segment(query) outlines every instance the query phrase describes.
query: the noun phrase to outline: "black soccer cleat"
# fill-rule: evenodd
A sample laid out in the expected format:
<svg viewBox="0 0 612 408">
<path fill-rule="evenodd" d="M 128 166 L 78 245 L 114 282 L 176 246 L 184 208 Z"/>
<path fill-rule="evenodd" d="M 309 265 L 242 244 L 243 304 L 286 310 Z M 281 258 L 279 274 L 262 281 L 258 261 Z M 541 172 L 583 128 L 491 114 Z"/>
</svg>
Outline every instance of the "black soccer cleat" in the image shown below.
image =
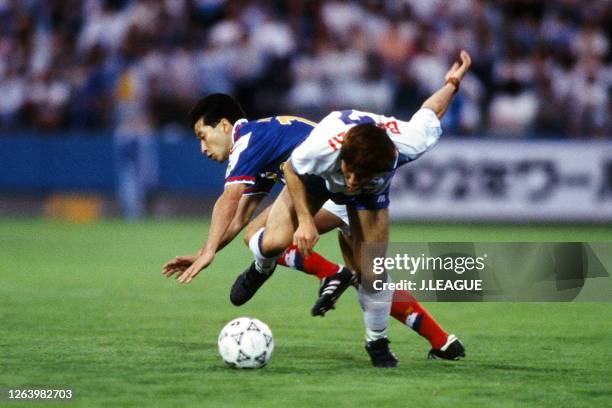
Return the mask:
<svg viewBox="0 0 612 408">
<path fill-rule="evenodd" d="M 371 341 L 366 343 L 365 348 L 369 355 L 372 361 L 372 363 L 375 367 L 384 368 L 391 368 L 399 366 L 399 361 L 392 351 L 391 351 L 389 346 L 390 342 L 386 337 L 380 339 L 375 341 Z"/>
<path fill-rule="evenodd" d="M 454 335 L 452 334 L 448 336 L 447 343 L 439 349 L 431 349 L 428 354 L 429 359 L 459 360 L 466 357 L 464 344 Z"/>
<path fill-rule="evenodd" d="M 274 270 L 266 274 L 261 273 L 256 269 L 255 262 L 251 262 L 253 263 L 242 273 L 238 276 L 231 288 L 230 297 L 231 303 L 236 306 L 240 306 L 246 303 L 254 296 L 257 291 L 272 274 Z"/>
<path fill-rule="evenodd" d="M 342 295 L 344 291 L 354 283 L 355 279 L 355 275 L 353 271 L 345 267 L 342 267 L 339 272 L 322 280 L 319 290 L 319 297 L 311 310 L 311 314 L 315 316 L 319 315 L 324 316 L 326 312 L 333 308 L 338 298 Z"/>
</svg>

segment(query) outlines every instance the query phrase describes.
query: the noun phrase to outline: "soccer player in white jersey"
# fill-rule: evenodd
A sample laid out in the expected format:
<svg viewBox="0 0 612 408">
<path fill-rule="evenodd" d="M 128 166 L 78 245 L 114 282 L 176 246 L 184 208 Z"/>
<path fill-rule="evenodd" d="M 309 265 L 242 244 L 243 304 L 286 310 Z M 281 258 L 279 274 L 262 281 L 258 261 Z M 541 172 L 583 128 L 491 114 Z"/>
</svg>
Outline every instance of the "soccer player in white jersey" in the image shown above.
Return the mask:
<svg viewBox="0 0 612 408">
<path fill-rule="evenodd" d="M 311 253 L 319 237 L 313 217 L 328 199 L 346 207 L 351 239 L 350 246 L 360 280 L 359 295 L 366 327 L 366 349 L 376 367 L 395 367 L 400 363 L 390 349 L 386 333 L 393 293 L 381 283 L 390 282 L 387 273 L 378 275 L 373 272 L 373 258 L 385 256 L 389 235 L 389 187 L 392 176 L 397 168 L 416 159 L 436 144 L 442 133 L 440 120 L 446 112 L 460 84 L 471 64 L 471 58 L 465 50 L 460 52 L 461 63 L 455 62 L 446 74 L 444 86 L 430 96 L 408 122 L 391 117 L 352 110 L 332 112 L 318 124 L 304 142 L 293 151 L 289 160 L 284 166 L 284 173 L 287 184 L 272 206 L 265 226 L 250 237 L 249 246 L 256 259 L 234 283 L 231 296 L 235 298 L 252 296 L 251 290 L 257 291 L 258 287 L 249 287 L 246 277 L 252 273 L 271 274 L 275 267 L 277 256 L 294 242 L 305 257 Z M 447 346 L 464 348 L 458 340 L 450 338 Z"/>
</svg>

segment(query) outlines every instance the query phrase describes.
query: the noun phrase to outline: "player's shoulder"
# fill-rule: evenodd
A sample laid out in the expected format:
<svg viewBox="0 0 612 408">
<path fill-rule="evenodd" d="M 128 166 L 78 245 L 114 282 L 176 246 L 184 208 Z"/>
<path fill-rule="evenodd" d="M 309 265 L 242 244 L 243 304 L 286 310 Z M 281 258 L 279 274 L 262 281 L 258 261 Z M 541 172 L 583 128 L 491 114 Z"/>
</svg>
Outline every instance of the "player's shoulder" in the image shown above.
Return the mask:
<svg viewBox="0 0 612 408">
<path fill-rule="evenodd" d="M 256 120 L 246 121 L 240 124 L 240 126 L 236 129 L 236 133 L 234 137 L 234 143 L 238 143 L 242 139 L 247 139 L 249 145 L 256 145 L 265 144 L 269 142 L 270 137 L 272 137 L 274 133 L 274 129 L 271 129 L 270 125 Z"/>
<path fill-rule="evenodd" d="M 269 117 L 267 118 L 257 119 L 244 123 L 240 130 L 240 135 L 250 134 L 252 135 L 252 139 L 251 143 L 268 143 L 272 140 L 280 137 L 284 132 L 291 131 L 293 123 L 291 122 L 284 123 L 279 120 L 280 117 Z"/>
<path fill-rule="evenodd" d="M 247 134 L 253 134 L 253 133 L 257 134 L 264 133 L 268 130 L 268 126 L 262 123 L 257 120 L 250 120 L 242 123 L 238 129 L 239 136 L 243 136 Z"/>
<path fill-rule="evenodd" d="M 250 127 L 264 130 L 277 129 L 285 129 L 293 127 L 314 127 L 317 123 L 300 116 L 286 115 L 278 115 L 276 116 L 267 117 L 254 120 L 249 122 Z"/>
<path fill-rule="evenodd" d="M 355 119 L 360 117 L 367 116 L 373 117 L 378 115 L 373 113 L 359 110 L 357 109 L 345 109 L 341 110 L 335 110 L 330 112 L 324 119 L 330 119 L 341 120 L 341 121 L 349 119 Z"/>
</svg>

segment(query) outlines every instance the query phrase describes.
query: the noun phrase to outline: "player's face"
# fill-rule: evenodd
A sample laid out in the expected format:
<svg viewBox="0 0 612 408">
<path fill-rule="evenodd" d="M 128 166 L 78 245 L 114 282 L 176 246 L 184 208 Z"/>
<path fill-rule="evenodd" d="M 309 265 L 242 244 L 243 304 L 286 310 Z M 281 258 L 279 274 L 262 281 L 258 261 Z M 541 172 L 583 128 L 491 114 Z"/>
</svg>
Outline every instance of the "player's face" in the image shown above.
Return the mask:
<svg viewBox="0 0 612 408">
<path fill-rule="evenodd" d="M 349 192 L 357 191 L 363 187 L 371 181 L 374 175 L 370 176 L 365 176 L 359 175 L 353 171 L 342 161 L 341 164 L 341 170 L 345 178 L 345 183 Z"/>
<path fill-rule="evenodd" d="M 214 127 L 205 124 L 201 118 L 194 126 L 194 131 L 200 142 L 202 154 L 215 161 L 222 162 L 228 159 L 231 146 L 231 136 L 232 126 L 227 120 L 223 119 Z"/>
</svg>

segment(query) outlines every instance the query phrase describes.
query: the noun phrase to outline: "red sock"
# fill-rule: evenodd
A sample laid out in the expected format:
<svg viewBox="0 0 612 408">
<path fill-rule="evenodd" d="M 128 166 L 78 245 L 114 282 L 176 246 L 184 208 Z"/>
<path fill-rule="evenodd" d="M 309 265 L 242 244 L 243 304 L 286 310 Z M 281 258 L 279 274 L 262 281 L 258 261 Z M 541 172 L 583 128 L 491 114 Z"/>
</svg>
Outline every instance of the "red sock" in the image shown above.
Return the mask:
<svg viewBox="0 0 612 408">
<path fill-rule="evenodd" d="M 393 301 L 391 311 L 391 315 L 402 323 L 407 325 L 430 342 L 432 348 L 437 349 L 441 348 L 447 341 L 448 335 L 419 302 L 412 295 L 409 291 L 399 290 L 395 290 L 393 297 Z"/>
<path fill-rule="evenodd" d="M 314 275 L 321 279 L 331 276 L 338 272 L 340 268 L 339 265 L 328 260 L 314 251 L 308 258 L 304 258 L 295 245 L 291 245 L 278 257 L 277 262 L 279 264 L 294 269 L 302 271 L 308 274 Z"/>
</svg>

